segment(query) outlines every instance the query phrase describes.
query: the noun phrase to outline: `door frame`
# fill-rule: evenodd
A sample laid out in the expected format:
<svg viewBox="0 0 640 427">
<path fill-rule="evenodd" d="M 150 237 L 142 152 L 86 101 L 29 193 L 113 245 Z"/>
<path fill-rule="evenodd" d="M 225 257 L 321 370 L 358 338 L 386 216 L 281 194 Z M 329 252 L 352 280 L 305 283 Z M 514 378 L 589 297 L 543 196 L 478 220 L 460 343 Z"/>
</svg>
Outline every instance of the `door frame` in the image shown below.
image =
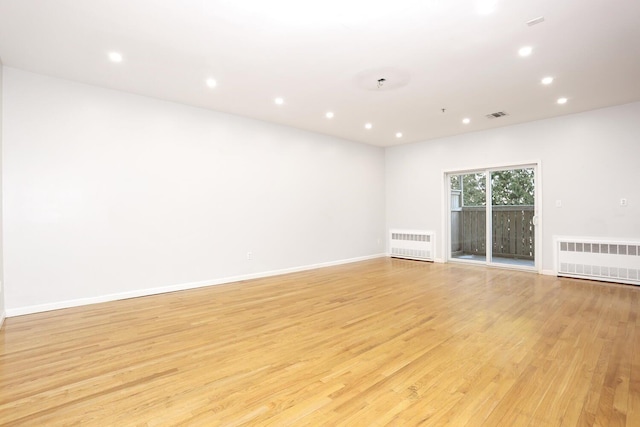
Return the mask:
<svg viewBox="0 0 640 427">
<path fill-rule="evenodd" d="M 470 167 L 442 170 L 442 219 L 441 230 L 443 237 L 440 248 L 443 262 L 461 263 L 527 271 L 542 272 L 542 264 L 543 246 L 542 238 L 543 234 L 542 201 L 542 165 L 540 160 L 533 161 L 475 167 Z M 534 168 L 535 192 L 534 225 L 535 229 L 534 267 L 530 267 L 496 263 L 491 262 L 492 254 L 490 233 L 486 233 L 486 246 L 489 252 L 484 263 L 480 261 L 463 260 L 451 257 L 451 210 L 450 179 L 451 175 L 479 172 L 486 172 L 487 186 L 487 210 L 490 210 L 491 196 L 491 188 L 490 184 L 491 172 L 508 169 L 518 169 L 521 168 Z M 486 230 L 491 230 L 491 215 L 486 215 Z"/>
</svg>

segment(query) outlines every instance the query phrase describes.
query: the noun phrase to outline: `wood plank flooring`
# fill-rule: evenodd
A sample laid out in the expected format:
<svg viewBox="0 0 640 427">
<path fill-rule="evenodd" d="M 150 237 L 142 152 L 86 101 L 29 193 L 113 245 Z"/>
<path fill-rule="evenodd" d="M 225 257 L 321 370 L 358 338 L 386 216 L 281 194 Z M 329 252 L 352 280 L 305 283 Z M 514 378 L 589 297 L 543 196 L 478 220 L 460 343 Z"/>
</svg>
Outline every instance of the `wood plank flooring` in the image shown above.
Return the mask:
<svg viewBox="0 0 640 427">
<path fill-rule="evenodd" d="M 309 426 L 640 426 L 640 288 L 559 278 L 520 272 L 452 264 L 435 264 L 385 258 L 269 278 L 6 319 L 0 335 L 0 424 L 36 426 L 80 425 Z"/>
</svg>

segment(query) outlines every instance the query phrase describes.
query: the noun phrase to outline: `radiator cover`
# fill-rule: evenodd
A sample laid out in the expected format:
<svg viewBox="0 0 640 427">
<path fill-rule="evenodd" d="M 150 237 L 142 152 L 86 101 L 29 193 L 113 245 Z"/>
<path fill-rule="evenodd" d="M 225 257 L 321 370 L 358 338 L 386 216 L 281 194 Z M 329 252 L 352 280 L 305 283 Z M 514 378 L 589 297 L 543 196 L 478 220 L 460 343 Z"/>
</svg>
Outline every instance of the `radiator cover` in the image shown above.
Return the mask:
<svg viewBox="0 0 640 427">
<path fill-rule="evenodd" d="M 390 257 L 429 261 L 434 261 L 435 243 L 435 232 L 426 230 L 415 230 L 391 229 L 389 233 L 389 239 Z"/>
<path fill-rule="evenodd" d="M 621 239 L 609 239 L 574 237 L 554 237 L 554 249 L 556 257 L 557 276 L 573 277 L 604 281 L 640 285 L 640 242 Z"/>
</svg>

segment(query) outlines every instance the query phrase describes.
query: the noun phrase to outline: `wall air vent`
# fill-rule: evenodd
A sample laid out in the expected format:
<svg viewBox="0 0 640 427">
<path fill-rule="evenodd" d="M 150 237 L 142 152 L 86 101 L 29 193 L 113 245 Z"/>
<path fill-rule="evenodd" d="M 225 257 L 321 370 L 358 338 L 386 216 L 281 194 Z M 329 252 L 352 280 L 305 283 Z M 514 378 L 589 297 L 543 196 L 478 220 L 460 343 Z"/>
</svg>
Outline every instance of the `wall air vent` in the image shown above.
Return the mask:
<svg viewBox="0 0 640 427">
<path fill-rule="evenodd" d="M 493 119 L 502 117 L 508 115 L 508 113 L 500 111 L 501 112 L 497 112 L 486 115 L 487 118 L 489 119 Z"/>
</svg>

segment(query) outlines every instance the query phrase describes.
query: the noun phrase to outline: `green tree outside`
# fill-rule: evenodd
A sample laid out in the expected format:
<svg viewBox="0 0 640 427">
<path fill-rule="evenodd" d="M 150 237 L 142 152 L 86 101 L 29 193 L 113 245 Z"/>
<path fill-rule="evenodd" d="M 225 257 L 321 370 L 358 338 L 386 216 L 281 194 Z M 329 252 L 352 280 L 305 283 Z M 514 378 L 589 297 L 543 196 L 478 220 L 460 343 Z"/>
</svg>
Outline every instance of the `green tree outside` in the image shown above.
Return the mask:
<svg viewBox="0 0 640 427">
<path fill-rule="evenodd" d="M 504 170 L 491 172 L 492 198 L 492 205 L 534 205 L 534 192 L 535 188 L 534 177 L 534 171 L 531 167 L 524 169 Z M 451 190 L 462 190 L 463 202 L 463 206 L 486 206 L 486 185 L 485 172 L 481 173 L 475 173 L 453 176 L 451 178 Z"/>
</svg>

